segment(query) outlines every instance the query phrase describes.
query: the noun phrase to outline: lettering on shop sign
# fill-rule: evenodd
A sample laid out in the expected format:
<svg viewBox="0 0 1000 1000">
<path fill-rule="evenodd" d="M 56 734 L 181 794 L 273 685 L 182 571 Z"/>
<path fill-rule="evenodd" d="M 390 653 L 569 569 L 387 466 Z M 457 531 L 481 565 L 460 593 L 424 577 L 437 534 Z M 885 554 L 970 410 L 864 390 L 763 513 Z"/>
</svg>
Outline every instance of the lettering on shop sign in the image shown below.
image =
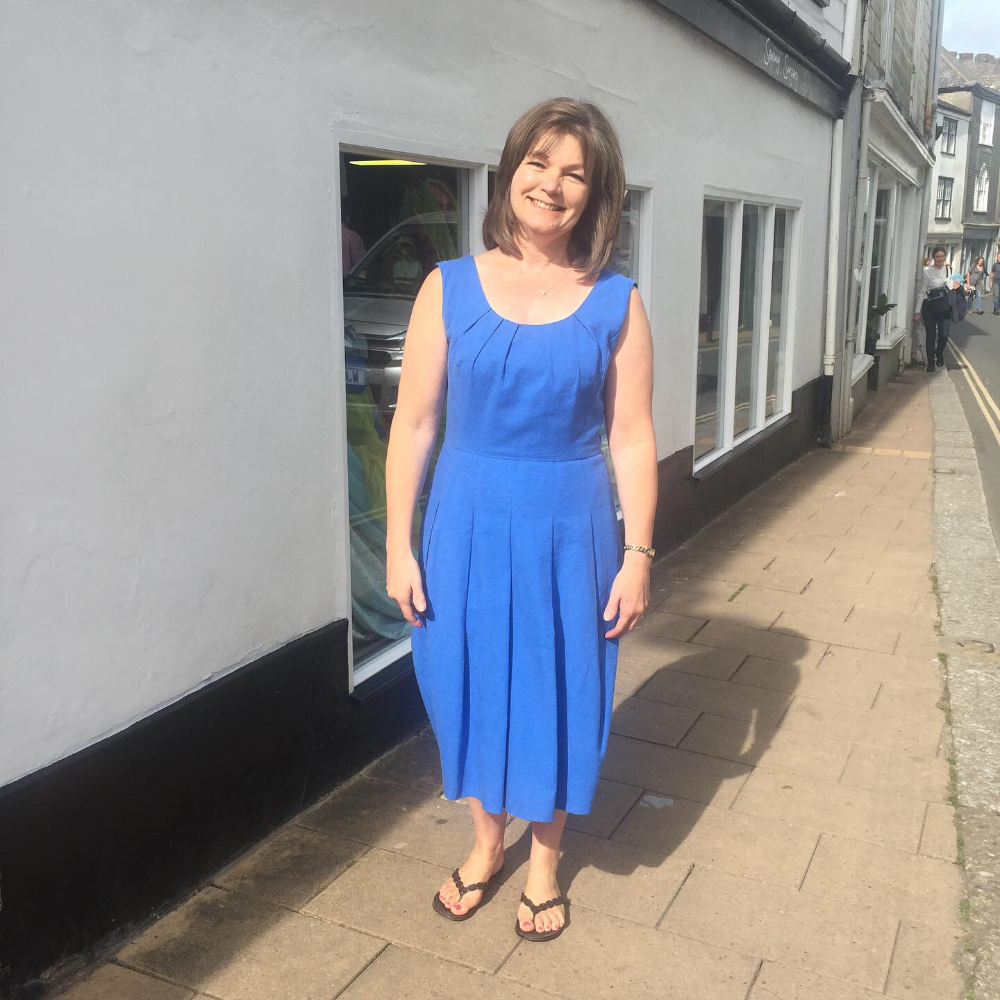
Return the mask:
<svg viewBox="0 0 1000 1000">
<path fill-rule="evenodd" d="M 765 38 L 763 50 L 763 67 L 776 78 L 783 80 L 791 89 L 798 89 L 800 76 L 799 71 L 791 57 L 774 45 L 770 38 Z"/>
</svg>

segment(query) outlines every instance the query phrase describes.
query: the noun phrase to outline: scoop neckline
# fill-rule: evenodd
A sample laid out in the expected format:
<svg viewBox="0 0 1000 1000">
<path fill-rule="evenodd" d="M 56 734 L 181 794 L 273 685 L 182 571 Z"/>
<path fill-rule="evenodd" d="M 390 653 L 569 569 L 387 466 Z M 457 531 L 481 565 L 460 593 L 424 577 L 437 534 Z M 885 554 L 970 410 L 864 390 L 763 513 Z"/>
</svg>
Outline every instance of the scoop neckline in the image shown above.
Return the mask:
<svg viewBox="0 0 1000 1000">
<path fill-rule="evenodd" d="M 504 316 L 493 307 L 486 294 L 475 257 L 470 255 L 469 260 L 473 270 L 478 291 L 486 306 L 493 315 L 502 321 L 521 327 L 534 328 L 541 328 L 559 324 L 576 317 L 588 302 L 595 291 L 599 282 L 605 273 L 604 269 L 589 290 L 587 294 L 578 306 L 569 314 L 556 320 L 539 323 L 528 323 L 515 321 Z"/>
</svg>

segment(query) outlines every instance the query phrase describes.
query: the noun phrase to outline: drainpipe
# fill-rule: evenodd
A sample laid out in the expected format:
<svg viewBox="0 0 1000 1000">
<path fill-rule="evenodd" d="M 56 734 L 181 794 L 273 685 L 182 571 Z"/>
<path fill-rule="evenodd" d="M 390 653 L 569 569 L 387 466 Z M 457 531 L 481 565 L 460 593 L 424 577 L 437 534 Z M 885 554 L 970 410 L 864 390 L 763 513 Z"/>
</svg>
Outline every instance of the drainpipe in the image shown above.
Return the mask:
<svg viewBox="0 0 1000 1000">
<path fill-rule="evenodd" d="M 828 259 L 823 360 L 824 397 L 823 414 L 829 416 L 821 430 L 820 443 L 828 448 L 832 443 L 834 418 L 836 413 L 838 429 L 842 422 L 840 412 L 843 402 L 843 392 L 839 395 L 834 408 L 834 387 L 838 356 L 838 329 L 837 316 L 839 297 L 841 262 L 840 232 L 841 228 L 841 192 L 843 181 L 843 155 L 844 121 L 843 111 L 833 124 L 829 205 Z M 854 62 L 859 0 L 847 0 L 841 54 L 844 59 L 851 64 L 851 73 L 855 72 Z M 846 368 L 842 373 L 842 382 L 851 380 Z M 841 352 L 841 365 L 846 361 L 847 355 Z"/>
</svg>

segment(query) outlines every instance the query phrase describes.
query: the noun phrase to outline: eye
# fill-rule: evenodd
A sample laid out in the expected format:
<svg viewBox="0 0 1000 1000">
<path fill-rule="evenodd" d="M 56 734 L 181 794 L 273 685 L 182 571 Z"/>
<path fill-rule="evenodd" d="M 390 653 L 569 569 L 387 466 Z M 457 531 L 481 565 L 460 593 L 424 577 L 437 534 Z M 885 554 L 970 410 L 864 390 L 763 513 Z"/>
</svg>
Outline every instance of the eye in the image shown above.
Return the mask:
<svg viewBox="0 0 1000 1000">
<path fill-rule="evenodd" d="M 582 183 L 586 183 L 585 178 L 581 174 L 577 173 L 572 173 L 568 175 L 568 176 Z"/>
</svg>

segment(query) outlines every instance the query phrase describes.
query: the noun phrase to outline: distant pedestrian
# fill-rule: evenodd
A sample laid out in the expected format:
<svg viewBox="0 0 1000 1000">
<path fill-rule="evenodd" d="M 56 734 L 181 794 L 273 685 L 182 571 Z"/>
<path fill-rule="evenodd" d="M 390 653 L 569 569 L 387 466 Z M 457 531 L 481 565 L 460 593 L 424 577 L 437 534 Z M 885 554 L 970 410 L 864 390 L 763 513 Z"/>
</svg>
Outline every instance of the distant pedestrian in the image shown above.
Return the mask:
<svg viewBox="0 0 1000 1000">
<path fill-rule="evenodd" d="M 342 270 L 344 275 L 349 273 L 365 254 L 365 245 L 360 235 L 350 228 L 351 219 L 346 207 L 342 211 L 341 229 L 342 233 Z"/>
<path fill-rule="evenodd" d="M 974 299 L 975 303 L 974 307 L 977 314 L 983 314 L 983 293 L 987 287 L 989 276 L 986 266 L 984 257 L 980 256 L 965 277 L 966 288 Z"/>
<path fill-rule="evenodd" d="M 989 286 L 993 296 L 993 315 L 1000 315 L 1000 250 L 998 250 L 996 261 L 990 270 Z"/>
<path fill-rule="evenodd" d="M 924 269 L 923 291 L 924 296 L 920 312 L 914 316 L 914 321 L 923 321 L 926 337 L 926 370 L 932 373 L 936 366 L 944 367 L 944 350 L 951 326 L 954 289 L 958 284 L 950 280 L 946 260 L 946 253 L 943 247 L 937 246 L 932 251 L 933 263 Z"/>
</svg>

